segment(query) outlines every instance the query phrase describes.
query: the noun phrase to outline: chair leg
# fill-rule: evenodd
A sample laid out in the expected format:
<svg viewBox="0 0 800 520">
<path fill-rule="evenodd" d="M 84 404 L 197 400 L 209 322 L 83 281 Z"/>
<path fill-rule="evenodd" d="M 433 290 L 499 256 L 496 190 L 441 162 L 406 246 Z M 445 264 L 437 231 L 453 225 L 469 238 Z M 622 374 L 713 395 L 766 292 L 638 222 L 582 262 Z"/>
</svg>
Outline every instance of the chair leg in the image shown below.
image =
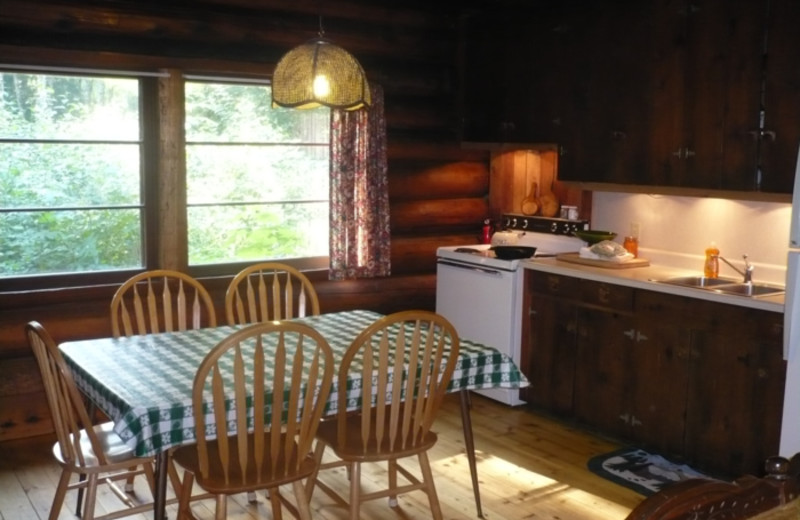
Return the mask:
<svg viewBox="0 0 800 520">
<path fill-rule="evenodd" d="M 298 480 L 293 482 L 292 484 L 297 504 L 298 515 L 300 520 L 312 520 L 310 504 L 310 497 L 306 495 L 302 481 Z"/>
<path fill-rule="evenodd" d="M 388 459 L 388 478 L 389 490 L 392 491 L 397 489 L 397 465 L 398 463 L 396 459 Z M 388 501 L 388 505 L 391 507 L 396 507 L 398 504 L 397 493 L 389 494 Z"/>
<path fill-rule="evenodd" d="M 227 520 L 227 495 L 216 495 L 216 511 L 215 520 Z"/>
<path fill-rule="evenodd" d="M 280 492 L 278 488 L 269 488 L 268 493 L 272 510 L 273 520 L 282 520 L 282 505 L 281 503 Z"/>
<path fill-rule="evenodd" d="M 318 475 L 320 466 L 321 465 L 326 445 L 317 439 L 314 452 L 315 468 L 312 474 L 306 479 L 305 495 L 309 501 L 312 498 Z"/>
<path fill-rule="evenodd" d="M 178 495 L 179 502 L 178 519 L 182 520 L 186 518 L 190 518 L 189 513 L 189 508 L 194 478 L 193 474 L 185 470 L 183 483 L 180 487 L 180 491 Z"/>
<path fill-rule="evenodd" d="M 360 507 L 361 503 L 360 488 L 361 465 L 357 462 L 354 462 L 347 467 L 351 469 L 350 474 L 350 520 L 360 520 Z"/>
<path fill-rule="evenodd" d="M 443 518 L 440 505 L 436 491 L 433 476 L 431 469 L 427 452 L 421 452 L 418 457 L 420 467 L 426 487 L 425 490 L 428 496 L 431 511 L 434 520 L 441 520 Z"/>
<path fill-rule="evenodd" d="M 83 520 L 93 520 L 96 501 L 96 495 L 98 483 L 98 475 L 94 473 L 88 476 L 84 509 Z"/>
<path fill-rule="evenodd" d="M 75 516 L 81 517 L 82 515 L 81 510 L 83 501 L 83 497 L 85 489 L 82 487 L 78 488 L 76 508 L 75 511 Z M 86 474 L 81 473 L 79 476 L 79 482 L 85 481 L 87 477 Z"/>
<path fill-rule="evenodd" d="M 69 471 L 62 471 L 53 501 L 51 507 L 49 518 L 49 520 L 57 520 L 61 510 L 69 483 L 71 475 Z M 80 516 L 80 511 L 78 511 L 78 516 Z"/>
<path fill-rule="evenodd" d="M 131 475 L 127 477 L 124 489 L 126 493 L 133 493 L 134 491 L 134 475 Z M 127 469 L 132 472 L 136 470 L 136 466 L 131 467 Z"/>
</svg>

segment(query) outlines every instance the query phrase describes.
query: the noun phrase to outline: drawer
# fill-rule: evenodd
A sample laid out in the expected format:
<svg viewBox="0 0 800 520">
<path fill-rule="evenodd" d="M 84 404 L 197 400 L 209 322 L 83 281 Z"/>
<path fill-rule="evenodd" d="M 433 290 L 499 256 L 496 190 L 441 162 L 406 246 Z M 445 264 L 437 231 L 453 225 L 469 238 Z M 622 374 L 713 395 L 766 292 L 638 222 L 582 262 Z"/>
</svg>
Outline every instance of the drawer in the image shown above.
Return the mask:
<svg viewBox="0 0 800 520">
<path fill-rule="evenodd" d="M 632 310 L 634 305 L 634 288 L 600 282 L 581 280 L 579 291 L 581 302 L 588 305 L 595 305 L 605 307 L 610 307 L 616 310 Z"/>
<path fill-rule="evenodd" d="M 578 299 L 578 291 L 580 283 L 580 279 L 572 277 L 540 272 L 534 272 L 528 271 L 528 289 L 534 293 L 573 299 Z"/>
</svg>

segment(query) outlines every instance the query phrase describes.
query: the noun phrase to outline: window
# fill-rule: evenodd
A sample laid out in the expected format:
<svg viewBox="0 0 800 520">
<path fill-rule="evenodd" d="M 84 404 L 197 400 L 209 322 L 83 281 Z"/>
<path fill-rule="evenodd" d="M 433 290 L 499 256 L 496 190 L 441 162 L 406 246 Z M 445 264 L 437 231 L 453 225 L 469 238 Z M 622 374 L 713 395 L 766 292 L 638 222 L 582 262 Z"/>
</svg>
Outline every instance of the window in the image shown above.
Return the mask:
<svg viewBox="0 0 800 520">
<path fill-rule="evenodd" d="M 310 110 L 295 110 L 271 107 L 271 96 L 268 86 L 190 81 L 186 83 L 186 126 L 188 233 L 189 265 L 198 265 L 276 259 L 328 256 L 329 146 L 330 109 L 325 108 Z"/>
<path fill-rule="evenodd" d="M 142 266 L 142 210 L 140 180 L 139 85 L 135 79 L 0 72 L 0 225 L 0 277 L 112 270 Z"/>
<path fill-rule="evenodd" d="M 136 269 L 153 268 L 160 235 L 174 237 L 176 229 L 165 229 L 158 202 L 158 142 L 144 132 L 157 126 L 156 114 L 166 109 L 185 112 L 186 196 L 187 231 L 175 239 L 187 241 L 188 257 L 181 262 L 206 272 L 233 273 L 244 263 L 269 259 L 282 260 L 303 259 L 303 265 L 325 265 L 328 253 L 329 108 L 302 111 L 271 107 L 269 85 L 222 80 L 192 79 L 185 81 L 185 107 L 156 106 L 155 79 L 146 77 L 113 77 L 109 75 L 0 71 L 0 279 L 36 277 L 40 279 L 92 274 L 94 280 L 102 271 L 121 280 Z"/>
</svg>

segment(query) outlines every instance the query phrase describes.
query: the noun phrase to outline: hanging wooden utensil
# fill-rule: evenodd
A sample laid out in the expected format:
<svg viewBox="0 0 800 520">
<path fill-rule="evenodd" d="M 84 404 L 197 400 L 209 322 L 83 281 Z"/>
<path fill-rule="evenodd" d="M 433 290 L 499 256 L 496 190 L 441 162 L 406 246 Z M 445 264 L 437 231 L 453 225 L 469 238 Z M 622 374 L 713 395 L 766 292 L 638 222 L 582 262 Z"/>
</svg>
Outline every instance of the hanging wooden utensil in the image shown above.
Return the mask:
<svg viewBox="0 0 800 520">
<path fill-rule="evenodd" d="M 541 185 L 540 190 L 540 194 L 538 203 L 542 216 L 549 217 L 553 217 L 557 215 L 559 211 L 559 202 L 557 197 L 552 191 L 554 180 L 554 170 L 543 168 L 540 174 L 540 179 Z"/>
<path fill-rule="evenodd" d="M 530 193 L 522 200 L 521 207 L 521 212 L 525 215 L 529 216 L 534 215 L 539 211 L 539 202 L 536 191 L 537 192 L 538 185 L 536 182 L 532 182 Z"/>
</svg>

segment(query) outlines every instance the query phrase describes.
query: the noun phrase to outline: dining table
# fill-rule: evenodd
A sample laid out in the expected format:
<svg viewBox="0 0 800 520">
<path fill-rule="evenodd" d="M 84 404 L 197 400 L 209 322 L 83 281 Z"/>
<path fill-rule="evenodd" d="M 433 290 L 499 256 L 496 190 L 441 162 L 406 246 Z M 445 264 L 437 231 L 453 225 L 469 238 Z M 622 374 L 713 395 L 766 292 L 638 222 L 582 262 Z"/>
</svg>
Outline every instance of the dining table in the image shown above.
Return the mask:
<svg viewBox="0 0 800 520">
<path fill-rule="evenodd" d="M 194 442 L 194 416 L 191 403 L 193 380 L 198 367 L 208 352 L 223 339 L 247 325 L 233 325 L 114 338 L 102 338 L 63 342 L 58 346 L 71 370 L 77 385 L 90 401 L 114 422 L 114 430 L 133 450 L 135 456 L 155 458 L 156 486 L 154 496 L 154 520 L 166 519 L 167 473 L 171 448 Z M 478 518 L 483 518 L 470 413 L 469 390 L 493 388 L 522 388 L 528 385 L 528 381 L 510 357 L 487 345 L 460 338 L 458 360 L 447 391 L 460 393 L 461 417 Z M 370 310 L 349 310 L 293 319 L 317 329 L 332 348 L 336 371 L 345 352 L 357 335 L 384 315 Z M 336 414 L 336 393 L 331 390 L 324 415 Z M 360 388 L 360 374 L 354 371 L 349 377 L 348 388 Z M 350 399 L 356 407 L 360 399 Z"/>
</svg>

